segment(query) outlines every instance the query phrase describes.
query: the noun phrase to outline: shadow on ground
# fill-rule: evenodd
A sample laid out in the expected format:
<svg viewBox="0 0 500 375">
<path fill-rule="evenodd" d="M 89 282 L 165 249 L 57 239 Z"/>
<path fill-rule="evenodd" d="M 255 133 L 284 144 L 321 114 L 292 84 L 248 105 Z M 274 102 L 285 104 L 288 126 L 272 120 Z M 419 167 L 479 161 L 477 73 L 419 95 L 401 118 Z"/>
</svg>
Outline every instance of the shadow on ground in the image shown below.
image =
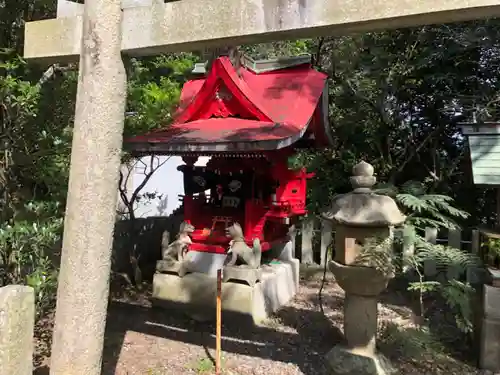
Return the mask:
<svg viewBox="0 0 500 375">
<path fill-rule="evenodd" d="M 33 375 L 49 375 L 50 371 L 50 370 L 48 366 L 44 366 L 42 367 L 36 368 L 34 372 L 33 371 Z"/>
<path fill-rule="evenodd" d="M 238 324 L 237 319 L 226 319 L 223 329 L 222 350 L 226 353 L 256 357 L 298 365 L 303 374 L 315 374 L 319 375 L 328 373 L 324 361 L 324 356 L 334 345 L 342 340 L 342 336 L 320 312 L 285 307 L 275 316 L 276 325 L 293 328 L 293 332 L 285 332 L 279 331 L 272 326 L 272 320 L 269 326 L 259 327 Z M 178 312 L 156 309 L 119 302 L 113 302 L 109 308 L 104 352 L 103 375 L 114 375 L 127 331 L 135 331 L 149 336 L 158 337 L 204 347 L 208 358 L 210 358 L 209 349 L 215 348 L 215 340 L 213 335 L 215 328 L 213 324 L 196 322 Z"/>
</svg>

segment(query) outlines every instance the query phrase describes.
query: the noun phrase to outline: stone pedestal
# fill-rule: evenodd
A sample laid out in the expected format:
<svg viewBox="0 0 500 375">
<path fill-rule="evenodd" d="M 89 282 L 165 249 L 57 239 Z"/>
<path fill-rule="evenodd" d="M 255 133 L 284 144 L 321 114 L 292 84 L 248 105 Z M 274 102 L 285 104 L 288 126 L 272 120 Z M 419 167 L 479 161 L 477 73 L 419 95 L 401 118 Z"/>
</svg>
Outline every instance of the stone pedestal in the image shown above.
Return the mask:
<svg viewBox="0 0 500 375">
<path fill-rule="evenodd" d="M 259 281 L 261 280 L 262 276 L 262 269 L 253 269 L 248 267 L 240 266 L 226 266 L 223 270 L 223 282 L 227 282 L 232 280 L 235 281 L 240 281 L 245 283 L 252 287 Z"/>
<path fill-rule="evenodd" d="M 327 353 L 326 358 L 328 364 L 332 371 L 332 375 L 382 375 L 395 374 L 398 372 L 395 369 L 385 357 L 375 354 L 369 356 L 357 353 L 353 350 L 342 346 L 337 346 Z"/>
<path fill-rule="evenodd" d="M 336 346 L 326 356 L 327 362 L 335 375 L 349 374 L 364 375 L 379 375 L 392 374 L 397 373 L 386 358 L 376 353 L 377 311 L 377 305 L 378 301 L 376 296 L 363 296 L 346 293 L 344 309 L 344 334 L 348 344 L 345 346 Z"/>
<path fill-rule="evenodd" d="M 344 334 L 347 342 L 347 346 L 336 346 L 327 354 L 326 359 L 334 374 L 379 375 L 392 374 L 396 372 L 388 360 L 376 353 L 376 337 L 378 322 L 378 296 L 386 287 L 390 277 L 370 267 L 350 266 L 331 261 L 329 265 L 339 285 L 346 293 L 344 305 Z"/>
<path fill-rule="evenodd" d="M 261 268 L 260 280 L 252 286 L 234 282 L 223 282 L 222 287 L 222 308 L 223 316 L 232 315 L 243 321 L 249 321 L 257 324 L 263 321 L 271 314 L 290 301 L 298 291 L 299 275 L 299 261 L 295 258 L 293 261 L 270 265 Z M 214 320 L 216 316 L 215 311 L 217 287 L 216 277 L 203 273 L 193 272 L 181 277 L 172 274 L 158 273 L 154 274 L 152 301 L 154 306 L 170 309 L 176 309 L 195 317 L 200 320 Z"/>
<path fill-rule="evenodd" d="M 159 260 L 158 262 L 157 260 L 156 270 L 161 273 L 173 274 L 182 277 L 188 272 L 186 265 L 182 262 L 177 261 Z"/>
<path fill-rule="evenodd" d="M 351 350 L 360 354 L 373 355 L 375 352 L 377 325 L 377 304 L 378 302 L 376 297 L 367 297 L 346 293 L 344 304 L 344 334 Z"/>
</svg>

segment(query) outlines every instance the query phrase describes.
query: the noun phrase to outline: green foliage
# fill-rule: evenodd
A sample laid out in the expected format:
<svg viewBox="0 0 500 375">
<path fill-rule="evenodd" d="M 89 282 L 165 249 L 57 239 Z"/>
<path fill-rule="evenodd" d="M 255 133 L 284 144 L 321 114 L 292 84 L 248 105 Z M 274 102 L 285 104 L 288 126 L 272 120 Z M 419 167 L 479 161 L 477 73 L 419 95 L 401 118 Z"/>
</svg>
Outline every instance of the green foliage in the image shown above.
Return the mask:
<svg viewBox="0 0 500 375">
<path fill-rule="evenodd" d="M 493 266 L 495 266 L 500 258 L 500 239 L 494 238 L 488 238 L 486 242 L 482 244 L 482 248 L 486 248 L 485 259 L 488 265 Z"/>
<path fill-rule="evenodd" d="M 417 360 L 422 359 L 429 353 L 434 357 L 438 354 L 445 354 L 446 350 L 440 343 L 437 337 L 434 337 L 427 327 L 416 327 L 402 328 L 395 324 L 387 324 L 382 327 L 378 342 L 379 349 L 385 354 L 386 353 L 392 357 L 398 357 L 413 358 Z"/>
<path fill-rule="evenodd" d="M 393 277 L 396 271 L 395 263 L 393 259 L 393 253 L 392 249 L 393 241 L 391 237 L 383 239 L 375 238 L 367 239 L 363 245 L 361 253 L 356 258 L 352 264 L 358 266 L 371 267 L 376 269 L 388 278 Z"/>
<path fill-rule="evenodd" d="M 156 57 L 152 59 L 131 59 L 129 63 L 128 102 L 128 111 L 134 114 L 126 119 L 125 136 L 129 136 L 144 133 L 155 128 L 168 126 L 171 122 L 179 101 L 181 89 L 194 65 L 196 58 L 190 54 L 180 54 L 178 55 L 168 55 Z"/>
<path fill-rule="evenodd" d="M 53 262 L 54 258 L 54 252 L 57 251 L 56 245 L 60 238 L 62 230 L 62 221 L 57 204 L 29 202 L 26 206 L 26 212 L 32 214 L 32 219 L 6 221 L 0 225 L 0 286 L 8 284 L 26 284 L 34 288 L 35 292 L 38 313 L 43 313 L 54 302 L 57 276 L 57 270 Z"/>
<path fill-rule="evenodd" d="M 457 326 L 464 332 L 472 332 L 472 313 L 470 303 L 474 290 L 466 279 L 469 272 L 480 267 L 480 260 L 474 255 L 452 247 L 433 244 L 425 240 L 420 234 L 427 227 L 454 229 L 459 227 L 456 222 L 457 219 L 464 219 L 468 217 L 467 213 L 453 206 L 453 199 L 445 195 L 427 194 L 425 185 L 412 181 L 403 185 L 401 192 L 396 194 L 396 200 L 402 211 L 408 215 L 404 230 L 404 246 L 410 246 L 414 247 L 414 253 L 402 260 L 404 264 L 411 265 L 418 275 L 418 281 L 410 283 L 409 289 L 419 293 L 421 305 L 421 314 L 424 314 L 423 295 L 437 293 L 443 297 L 446 303 L 454 313 Z"/>
<path fill-rule="evenodd" d="M 459 229 L 460 225 L 455 221 L 469 218 L 469 213 L 454 207 L 454 199 L 448 196 L 440 194 L 431 194 L 427 193 L 428 187 L 423 183 L 416 181 L 408 181 L 398 189 L 391 185 L 384 185 L 378 186 L 375 190 L 376 192 L 392 196 L 400 206 L 403 213 L 407 216 L 406 225 L 414 228 L 421 231 L 427 227 L 437 228 Z"/>
<path fill-rule="evenodd" d="M 204 357 L 202 358 L 201 358 L 195 363 L 189 366 L 188 367 L 195 372 L 200 375 L 207 375 L 213 373 L 215 369 L 215 366 L 213 360 L 209 358 Z M 221 369 L 224 373 L 224 370 L 226 366 L 226 359 L 223 354 L 222 356 L 221 354 Z"/>
<path fill-rule="evenodd" d="M 434 194 L 428 194 L 425 184 L 409 181 L 399 189 L 390 185 L 381 186 L 374 191 L 394 196 L 401 211 L 407 215 L 407 220 L 400 230 L 403 235 L 395 238 L 395 245 L 404 250 L 399 253 L 394 253 L 391 240 L 375 240 L 364 243 L 362 251 L 355 263 L 376 268 L 388 276 L 399 270 L 407 273 L 411 269 L 417 276 L 417 281 L 410 282 L 408 290 L 418 293 L 420 302 L 420 315 L 425 316 L 424 295 L 440 295 L 454 314 L 457 327 L 464 332 L 472 332 L 472 311 L 470 302 L 474 292 L 473 288 L 466 279 L 468 274 L 480 266 L 480 260 L 474 255 L 452 247 L 433 244 L 429 242 L 421 235 L 427 227 L 454 229 L 458 227 L 455 219 L 463 219 L 467 217 L 467 213 L 453 206 L 453 199 L 447 196 Z M 412 248 L 412 252 L 404 251 Z"/>
<path fill-rule="evenodd" d="M 53 65 L 44 71 L 35 65 L 29 65 L 21 58 L 23 25 L 25 20 L 52 17 L 55 11 L 54 2 L 39 1 L 23 2 L 10 2 L 0 7 L 0 213 L 0 286 L 10 283 L 29 284 L 35 289 L 39 314 L 45 311 L 54 303 L 62 230 L 62 220 L 67 191 L 78 72 L 76 65 Z M 125 126 L 125 136 L 135 135 L 160 126 L 168 126 L 178 102 L 181 88 L 196 57 L 190 54 L 179 54 L 140 59 L 132 59 L 127 62 L 129 81 L 127 111 L 134 112 L 135 116 L 128 117 Z M 148 198 L 138 194 L 139 200 Z"/>
</svg>

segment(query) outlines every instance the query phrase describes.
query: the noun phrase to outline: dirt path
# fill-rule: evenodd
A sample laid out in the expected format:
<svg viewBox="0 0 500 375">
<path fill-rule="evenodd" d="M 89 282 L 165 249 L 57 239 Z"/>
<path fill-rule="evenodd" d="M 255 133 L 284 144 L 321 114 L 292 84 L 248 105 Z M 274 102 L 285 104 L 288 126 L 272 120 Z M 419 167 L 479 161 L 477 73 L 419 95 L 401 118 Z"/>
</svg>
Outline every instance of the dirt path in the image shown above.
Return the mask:
<svg viewBox="0 0 500 375">
<path fill-rule="evenodd" d="M 343 293 L 330 277 L 325 287 L 323 300 L 326 317 L 320 310 L 318 302 L 319 276 L 306 279 L 302 278 L 300 292 L 294 301 L 280 311 L 262 327 L 223 327 L 224 366 L 226 374 L 241 375 L 290 375 L 294 374 L 317 375 L 329 374 L 323 360 L 325 354 L 336 344 L 341 342 L 342 312 Z M 136 294 L 125 298 L 116 298 L 110 306 L 104 356 L 103 375 L 163 375 L 212 374 L 215 339 L 213 334 L 216 329 L 211 325 L 197 323 L 185 317 L 150 308 L 147 294 Z M 383 329 L 379 340 L 382 352 L 391 359 L 401 374 L 479 374 L 476 370 L 437 351 L 424 342 L 410 345 L 400 342 L 406 340 L 405 333 L 413 329 L 411 322 L 411 312 L 408 308 L 397 306 L 399 298 L 390 298 L 396 301 L 395 305 L 380 304 L 380 319 L 381 329 L 389 323 L 391 329 Z M 40 360 L 40 375 L 47 369 L 47 360 Z M 40 341 L 39 352 L 48 346 Z"/>
</svg>

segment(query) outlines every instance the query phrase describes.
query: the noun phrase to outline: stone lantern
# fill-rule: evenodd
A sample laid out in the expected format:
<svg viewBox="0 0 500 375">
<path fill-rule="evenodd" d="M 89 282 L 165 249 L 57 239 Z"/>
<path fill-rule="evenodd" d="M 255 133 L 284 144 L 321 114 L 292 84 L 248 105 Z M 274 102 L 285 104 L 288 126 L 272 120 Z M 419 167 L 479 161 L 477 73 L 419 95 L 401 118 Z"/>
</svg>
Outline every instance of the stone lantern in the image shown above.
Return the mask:
<svg viewBox="0 0 500 375">
<path fill-rule="evenodd" d="M 335 239 L 335 258 L 328 264 L 339 285 L 345 292 L 344 315 L 344 334 L 348 345 L 334 347 L 326 356 L 334 374 L 356 374 L 361 375 L 388 374 L 394 371 L 386 359 L 376 354 L 377 310 L 378 296 L 386 288 L 389 281 L 394 275 L 370 264 L 370 262 L 359 262 L 365 248 L 371 242 L 391 244 L 393 227 L 402 224 L 406 218 L 400 211 L 392 198 L 374 193 L 371 189 L 376 181 L 373 166 L 362 161 L 353 168 L 353 175 L 350 179 L 353 191 L 335 198 L 330 209 L 322 214 L 322 218 L 332 222 L 336 232 Z M 390 255 L 386 259 L 390 262 Z"/>
</svg>

